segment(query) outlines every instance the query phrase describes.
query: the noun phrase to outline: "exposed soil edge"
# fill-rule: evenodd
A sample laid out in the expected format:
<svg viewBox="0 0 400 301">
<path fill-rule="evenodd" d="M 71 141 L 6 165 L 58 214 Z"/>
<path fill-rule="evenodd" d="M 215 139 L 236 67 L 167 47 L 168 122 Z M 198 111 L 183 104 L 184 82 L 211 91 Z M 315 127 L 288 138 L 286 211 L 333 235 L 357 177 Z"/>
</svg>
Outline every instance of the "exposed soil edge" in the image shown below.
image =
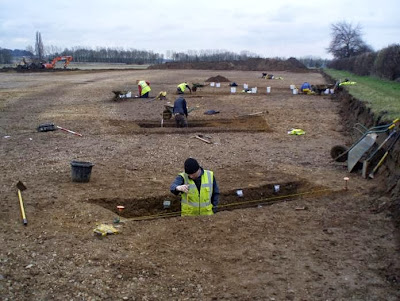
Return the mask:
<svg viewBox="0 0 400 301">
<path fill-rule="evenodd" d="M 250 59 L 239 61 L 201 62 L 168 62 L 149 66 L 148 69 L 184 69 L 207 70 L 231 70 L 254 71 L 277 71 L 304 72 L 316 72 L 313 70 L 309 69 L 303 64 L 295 58 L 290 58 L 286 60 L 265 58 L 267 59 L 259 58 L 248 58 Z"/>
<path fill-rule="evenodd" d="M 389 153 L 384 163 L 380 168 L 374 181 L 377 181 L 377 185 L 381 186 L 379 190 L 382 195 L 377 195 L 380 205 L 386 202 L 384 206 L 389 212 L 397 229 L 400 229 L 400 143 L 397 143 L 393 149 Z M 359 123 L 363 124 L 368 128 L 373 126 L 390 123 L 392 121 L 385 119 L 383 115 L 375 115 L 370 109 L 366 107 L 365 103 L 352 96 L 346 89 L 338 92 L 334 97 L 341 102 L 341 109 L 340 113 L 347 132 L 352 132 L 355 123 Z M 328 83 L 333 83 L 336 81 L 333 78 L 321 71 L 322 75 Z M 399 231 L 396 235 L 400 235 Z"/>
</svg>

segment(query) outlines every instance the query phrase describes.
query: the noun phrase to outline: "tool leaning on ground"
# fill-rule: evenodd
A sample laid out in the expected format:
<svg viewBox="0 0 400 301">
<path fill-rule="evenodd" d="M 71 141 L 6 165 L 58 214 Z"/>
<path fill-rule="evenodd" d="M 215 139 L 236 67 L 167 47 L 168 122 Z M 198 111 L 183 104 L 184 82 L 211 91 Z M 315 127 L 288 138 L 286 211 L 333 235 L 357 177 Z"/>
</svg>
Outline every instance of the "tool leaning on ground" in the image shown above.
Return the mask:
<svg viewBox="0 0 400 301">
<path fill-rule="evenodd" d="M 396 134 L 396 130 L 393 130 L 388 136 L 378 147 L 367 159 L 363 161 L 362 173 L 362 177 L 365 178 L 367 178 L 367 171 L 370 163 L 378 152 L 382 149 L 385 144 Z"/>
<path fill-rule="evenodd" d="M 66 132 L 82 137 L 82 134 L 76 132 L 59 126 L 54 125 L 54 123 L 43 123 L 45 124 L 40 124 L 37 129 L 38 132 L 41 132 L 54 131 L 58 129 L 59 129 Z"/>
<path fill-rule="evenodd" d="M 368 175 L 369 177 L 369 178 L 373 179 L 375 174 L 379 168 L 383 163 L 388 155 L 390 150 L 393 148 L 399 139 L 400 137 L 400 131 L 395 137 L 392 143 L 393 144 L 390 144 L 385 153 L 374 168 L 373 168 L 372 172 Z"/>
<path fill-rule="evenodd" d="M 26 217 L 23 200 L 22 198 L 22 194 L 21 192 L 27 189 L 25 185 L 20 181 L 16 184 L 19 201 L 20 209 L 23 222 L 24 225 L 26 226 L 28 222 Z"/>
</svg>

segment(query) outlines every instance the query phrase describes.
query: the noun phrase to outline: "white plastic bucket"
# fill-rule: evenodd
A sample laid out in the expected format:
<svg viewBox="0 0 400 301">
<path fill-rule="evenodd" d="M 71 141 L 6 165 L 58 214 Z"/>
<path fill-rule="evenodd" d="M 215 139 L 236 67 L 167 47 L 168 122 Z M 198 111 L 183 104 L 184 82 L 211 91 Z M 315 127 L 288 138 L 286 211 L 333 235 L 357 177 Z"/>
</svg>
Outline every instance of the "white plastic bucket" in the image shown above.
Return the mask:
<svg viewBox="0 0 400 301">
<path fill-rule="evenodd" d="M 213 87 L 215 86 L 215 82 L 210 82 L 210 86 Z"/>
<path fill-rule="evenodd" d="M 253 87 L 255 88 L 251 88 L 251 92 L 253 93 L 257 93 L 257 87 Z"/>
<path fill-rule="evenodd" d="M 220 83 L 216 83 L 216 87 L 218 88 L 222 85 Z"/>
<path fill-rule="evenodd" d="M 267 87 L 266 90 L 267 93 L 270 93 L 271 91 L 271 87 Z"/>
<path fill-rule="evenodd" d="M 248 89 L 248 84 L 244 83 L 243 86 L 244 89 Z"/>
<path fill-rule="evenodd" d="M 293 94 L 298 94 L 298 89 L 295 88 L 292 90 Z"/>
<path fill-rule="evenodd" d="M 236 93 L 236 87 L 231 87 L 231 93 Z"/>
<path fill-rule="evenodd" d="M 295 89 L 295 85 L 291 84 L 290 87 L 291 90 Z"/>
</svg>

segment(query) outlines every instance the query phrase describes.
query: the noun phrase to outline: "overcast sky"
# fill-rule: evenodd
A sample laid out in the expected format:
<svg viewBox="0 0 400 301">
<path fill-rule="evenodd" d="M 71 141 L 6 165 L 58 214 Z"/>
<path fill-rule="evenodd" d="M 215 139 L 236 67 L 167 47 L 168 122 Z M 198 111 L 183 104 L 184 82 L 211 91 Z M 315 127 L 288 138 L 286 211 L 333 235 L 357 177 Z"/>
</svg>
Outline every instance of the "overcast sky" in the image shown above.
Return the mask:
<svg viewBox="0 0 400 301">
<path fill-rule="evenodd" d="M 165 54 L 167 50 L 179 51 L 198 50 L 225 50 L 234 52 L 249 51 L 264 57 L 296 57 L 313 56 L 325 58 L 332 58 L 326 51 L 331 39 L 331 24 L 343 21 L 362 26 L 364 41 L 376 51 L 394 43 L 400 43 L 400 0 L 367 1 L 363 0 L 337 0 L 333 1 L 313 0 L 214 0 L 188 1 L 176 0 L 148 0 L 144 1 L 130 0 L 55 0 L 17 1 L 0 0 L 0 48 L 17 49 L 24 49 L 28 46 L 34 46 L 36 30 L 40 32 L 44 46 L 56 46 L 62 50 L 67 47 L 82 46 L 88 48 L 104 47 L 147 50 Z"/>
</svg>

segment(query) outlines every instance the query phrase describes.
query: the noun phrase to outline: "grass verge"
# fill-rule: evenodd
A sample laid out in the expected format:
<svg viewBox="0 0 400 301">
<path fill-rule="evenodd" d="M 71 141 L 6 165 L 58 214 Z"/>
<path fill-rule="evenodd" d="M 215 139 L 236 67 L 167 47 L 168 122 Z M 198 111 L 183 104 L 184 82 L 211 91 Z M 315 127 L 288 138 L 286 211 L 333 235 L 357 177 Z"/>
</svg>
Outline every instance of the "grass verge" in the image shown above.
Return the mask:
<svg viewBox="0 0 400 301">
<path fill-rule="evenodd" d="M 352 96 L 366 103 L 366 106 L 370 108 L 375 114 L 375 116 L 382 115 L 384 119 L 391 120 L 398 118 L 400 118 L 400 83 L 376 78 L 369 76 L 358 76 L 349 72 L 332 69 L 324 69 L 325 74 L 326 73 L 336 80 L 343 80 L 346 78 L 357 83 L 354 85 L 344 86 Z"/>
</svg>

